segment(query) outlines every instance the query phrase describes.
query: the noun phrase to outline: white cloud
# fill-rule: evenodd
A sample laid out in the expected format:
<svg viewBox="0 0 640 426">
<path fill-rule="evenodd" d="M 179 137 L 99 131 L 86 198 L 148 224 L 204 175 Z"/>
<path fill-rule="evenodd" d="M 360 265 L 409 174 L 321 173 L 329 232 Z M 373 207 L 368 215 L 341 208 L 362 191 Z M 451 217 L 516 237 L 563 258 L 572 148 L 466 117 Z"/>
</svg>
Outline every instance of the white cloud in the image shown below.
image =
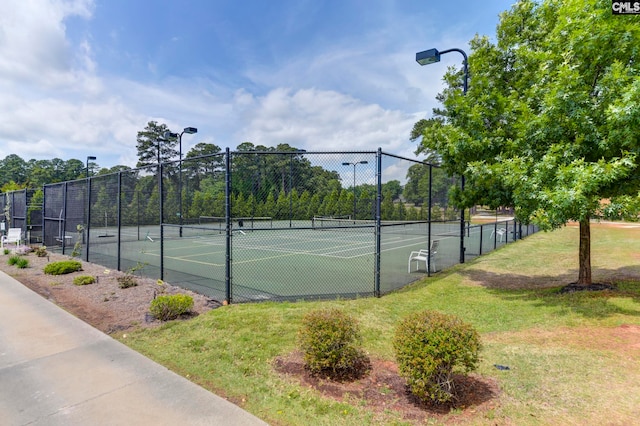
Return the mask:
<svg viewBox="0 0 640 426">
<path fill-rule="evenodd" d="M 271 91 L 266 96 L 247 100 L 245 95 L 242 99 L 245 126 L 241 131 L 240 139 L 254 143 L 269 146 L 285 143 L 309 150 L 374 150 L 380 147 L 384 150 L 410 152 L 402 148 L 407 145 L 410 131 L 416 118 L 399 111 L 386 110 L 378 105 L 365 103 L 350 96 L 335 92 L 312 89 L 293 91 L 289 89 L 279 88 Z"/>
<path fill-rule="evenodd" d="M 24 158 L 83 158 L 87 155 L 96 155 L 101 166 L 120 164 L 134 166 L 136 162 L 136 135 L 151 119 L 165 123 L 174 131 L 186 126 L 198 127 L 200 132 L 185 139 L 183 152 L 199 142 L 209 142 L 233 149 L 243 141 L 270 146 L 285 143 L 312 151 L 374 151 L 379 147 L 388 152 L 414 159 L 415 143 L 409 142 L 409 133 L 414 123 L 427 113 L 410 114 L 405 111 L 430 110 L 447 65 L 420 67 L 412 60 L 415 50 L 405 41 L 411 38 L 424 39 L 424 31 L 409 23 L 401 26 L 392 18 L 393 29 L 384 28 L 365 36 L 358 34 L 327 44 L 318 44 L 313 52 L 305 50 L 306 57 L 289 57 L 267 69 L 257 65 L 248 72 L 234 70 L 242 77 L 220 79 L 245 83 L 227 87 L 197 72 L 187 79 L 168 77 L 164 81 L 152 83 L 101 74 L 94 52 L 105 52 L 105 46 L 93 45 L 91 36 L 74 31 L 74 41 L 65 27 L 70 20 L 90 20 L 94 11 L 94 0 L 0 0 L 0 119 L 0 152 L 17 154 Z M 385 164 L 385 177 L 403 180 L 406 172 L 401 166 Z M 116 29 L 110 29 L 108 38 L 113 43 L 122 37 Z M 163 66 L 150 58 L 148 63 L 151 68 Z M 405 28 L 410 35 L 399 33 L 396 28 Z M 460 60 L 455 55 L 451 61 L 459 67 Z"/>
<path fill-rule="evenodd" d="M 48 140 L 39 140 L 25 145 L 22 141 L 9 141 L 6 145 L 10 153 L 16 153 L 25 160 L 33 158 L 60 158 L 64 155 L 62 150 L 55 146 L 55 144 Z"/>
<path fill-rule="evenodd" d="M 77 84 L 78 74 L 82 74 L 83 69 L 73 69 L 76 63 L 87 64 L 86 56 L 88 51 L 75 51 L 66 38 L 64 21 L 67 17 L 75 15 L 85 18 L 90 18 L 93 1 L 85 0 L 63 1 L 59 0 L 39 1 L 35 0 L 5 1 L 2 10 L 0 17 L 0 79 L 48 87 L 70 86 Z M 76 58 L 75 53 L 81 56 Z"/>
</svg>

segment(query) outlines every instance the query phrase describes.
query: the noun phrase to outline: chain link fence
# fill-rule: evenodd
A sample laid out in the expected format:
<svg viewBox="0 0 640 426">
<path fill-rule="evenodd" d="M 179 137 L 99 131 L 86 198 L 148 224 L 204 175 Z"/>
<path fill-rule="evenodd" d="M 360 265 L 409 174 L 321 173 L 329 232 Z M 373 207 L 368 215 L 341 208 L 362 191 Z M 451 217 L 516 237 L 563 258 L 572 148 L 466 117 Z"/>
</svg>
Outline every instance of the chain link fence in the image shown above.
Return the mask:
<svg viewBox="0 0 640 426">
<path fill-rule="evenodd" d="M 36 191 L 28 189 L 24 189 L 0 194 L 0 211 L 1 213 L 0 222 L 5 233 L 8 228 L 21 228 L 23 241 L 36 244 L 42 242 L 42 191 Z"/>
<path fill-rule="evenodd" d="M 341 297 L 380 296 L 437 271 L 483 254 L 537 231 L 535 227 L 522 225 L 512 220 L 474 226 L 449 201 L 449 192 L 461 182 L 447 175 L 439 167 L 379 151 L 359 152 L 310 152 L 298 150 L 228 151 L 73 181 L 47 185 L 43 188 L 42 242 L 49 248 L 115 269 L 134 272 L 179 285 L 227 302 L 271 300 L 323 299 Z M 0 198 L 0 208 L 21 199 L 20 195 L 9 193 Z M 12 211 L 18 222 L 22 209 Z M 426 257 L 420 250 L 432 250 Z"/>
</svg>

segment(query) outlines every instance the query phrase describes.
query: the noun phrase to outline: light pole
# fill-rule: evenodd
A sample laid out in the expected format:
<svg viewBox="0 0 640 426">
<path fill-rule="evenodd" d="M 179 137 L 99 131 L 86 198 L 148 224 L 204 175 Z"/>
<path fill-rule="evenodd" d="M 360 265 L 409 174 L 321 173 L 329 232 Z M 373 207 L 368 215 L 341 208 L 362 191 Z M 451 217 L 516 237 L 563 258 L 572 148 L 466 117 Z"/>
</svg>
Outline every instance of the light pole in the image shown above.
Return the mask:
<svg viewBox="0 0 640 426">
<path fill-rule="evenodd" d="M 469 74 L 468 67 L 468 59 L 467 55 L 463 50 L 456 48 L 449 49 L 441 51 L 437 49 L 433 48 L 428 50 L 416 53 L 416 61 L 421 65 L 429 65 L 440 61 L 441 55 L 452 52 L 458 52 L 464 57 L 463 66 L 464 75 L 463 86 L 463 94 L 467 95 Z M 464 233 L 465 225 L 464 208 L 461 208 L 460 213 L 460 263 L 465 263 Z M 461 190 L 464 191 L 465 181 L 464 174 L 461 177 Z"/>
<path fill-rule="evenodd" d="M 197 128 L 193 127 L 185 127 L 181 133 L 177 133 L 165 132 L 165 138 L 176 137 L 178 138 L 179 146 L 179 180 L 178 184 L 179 202 L 179 236 L 182 237 L 183 233 L 182 224 L 183 226 L 183 218 L 182 195 L 182 137 L 184 133 L 191 134 L 197 133 Z"/>
<path fill-rule="evenodd" d="M 347 166 L 353 165 L 353 196 L 354 200 L 353 205 L 354 203 L 353 210 L 353 217 L 354 223 L 355 225 L 356 215 L 356 168 L 357 164 L 368 164 L 368 161 L 363 160 L 363 161 L 356 162 L 350 163 L 352 162 L 343 162 L 342 165 Z"/>
<path fill-rule="evenodd" d="M 89 177 L 89 161 L 93 161 L 97 159 L 96 158 L 95 156 L 87 156 L 86 161 L 86 170 L 85 174 L 88 179 Z"/>
</svg>

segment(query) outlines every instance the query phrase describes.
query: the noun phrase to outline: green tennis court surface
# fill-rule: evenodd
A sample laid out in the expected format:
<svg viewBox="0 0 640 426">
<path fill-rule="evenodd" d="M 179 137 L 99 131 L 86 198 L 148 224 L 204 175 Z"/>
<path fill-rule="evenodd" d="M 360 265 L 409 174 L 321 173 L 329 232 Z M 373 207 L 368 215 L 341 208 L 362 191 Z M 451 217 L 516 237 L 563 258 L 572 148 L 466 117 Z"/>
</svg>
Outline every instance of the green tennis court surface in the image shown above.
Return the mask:
<svg viewBox="0 0 640 426">
<path fill-rule="evenodd" d="M 373 228 L 361 227 L 346 228 L 298 229 L 267 228 L 261 229 L 235 228 L 231 238 L 231 256 L 234 299 L 246 300 L 289 299 L 316 297 L 370 295 L 374 293 L 375 271 L 375 234 Z M 163 268 L 165 280 L 217 298 L 224 295 L 226 266 L 226 234 L 220 230 L 194 227 L 184 227 L 182 239 L 178 235 L 176 229 L 165 227 Z M 423 265 L 419 272 L 407 273 L 407 263 L 410 251 L 428 248 L 426 223 L 407 226 L 382 227 L 381 235 L 381 264 L 383 292 L 421 277 L 426 270 Z M 158 277 L 161 255 L 159 228 L 122 229 L 121 257 L 128 261 L 123 269 L 140 263 L 145 265 L 143 274 Z M 90 260 L 103 264 L 116 261 L 117 249 L 115 238 L 102 238 L 98 234 L 91 237 Z M 455 257 L 459 244 L 459 236 L 439 237 L 443 260 L 449 250 Z M 110 230 L 103 235 L 114 235 L 114 231 Z"/>
<path fill-rule="evenodd" d="M 236 221 L 232 226 L 230 259 L 233 299 L 237 301 L 260 300 L 289 300 L 315 298 L 369 296 L 375 293 L 376 235 L 369 222 L 328 223 L 291 222 L 276 222 L 266 219 L 252 223 L 244 222 L 241 228 Z M 179 226 L 166 224 L 163 228 L 163 244 L 161 249 L 160 226 L 122 227 L 120 231 L 121 244 L 120 251 L 122 271 L 138 264 L 144 265 L 142 275 L 160 278 L 161 251 L 165 281 L 223 300 L 226 293 L 226 257 L 227 237 L 225 227 L 218 223 L 183 226 L 183 236 L 179 237 Z M 381 227 L 380 264 L 382 294 L 401 287 L 427 273 L 423 262 L 417 272 L 414 266 L 410 274 L 407 269 L 409 255 L 412 251 L 429 248 L 427 222 L 390 224 Z M 438 271 L 458 263 L 460 246 L 459 223 L 432 223 L 431 238 L 439 240 L 438 253 L 433 261 Z M 117 229 L 106 228 L 93 231 L 90 235 L 90 260 L 115 269 L 118 252 Z M 465 230 L 465 244 L 469 258 L 479 254 L 481 232 L 483 252 L 492 251 L 495 239 L 492 227 L 472 227 Z M 497 245 L 506 243 L 498 240 Z"/>
</svg>

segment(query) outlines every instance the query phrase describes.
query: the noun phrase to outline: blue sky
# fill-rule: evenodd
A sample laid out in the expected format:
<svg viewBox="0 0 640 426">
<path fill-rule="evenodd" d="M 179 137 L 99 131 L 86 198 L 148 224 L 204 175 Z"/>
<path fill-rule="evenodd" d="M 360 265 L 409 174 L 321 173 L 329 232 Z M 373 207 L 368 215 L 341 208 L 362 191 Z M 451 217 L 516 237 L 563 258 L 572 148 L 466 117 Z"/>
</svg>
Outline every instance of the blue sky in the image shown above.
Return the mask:
<svg viewBox="0 0 640 426">
<path fill-rule="evenodd" d="M 298 0 L 0 0 L 0 159 L 13 152 L 25 159 L 77 158 L 84 161 L 87 155 L 96 155 L 98 166 L 136 165 L 136 135 L 151 119 L 166 124 L 175 132 L 187 126 L 198 127 L 198 134 L 183 136 L 183 152 L 200 141 L 232 148 L 245 141 L 273 147 L 282 142 L 307 150 L 382 150 L 414 158 L 415 145 L 407 139 L 414 122 L 429 115 L 448 65 L 461 65 L 460 54 L 444 55 L 441 63 L 421 68 L 415 61 L 415 53 L 430 48 L 468 48 L 468 41 L 477 33 L 493 37 L 500 12 L 509 9 L 514 0 L 462 1 Z"/>
</svg>

